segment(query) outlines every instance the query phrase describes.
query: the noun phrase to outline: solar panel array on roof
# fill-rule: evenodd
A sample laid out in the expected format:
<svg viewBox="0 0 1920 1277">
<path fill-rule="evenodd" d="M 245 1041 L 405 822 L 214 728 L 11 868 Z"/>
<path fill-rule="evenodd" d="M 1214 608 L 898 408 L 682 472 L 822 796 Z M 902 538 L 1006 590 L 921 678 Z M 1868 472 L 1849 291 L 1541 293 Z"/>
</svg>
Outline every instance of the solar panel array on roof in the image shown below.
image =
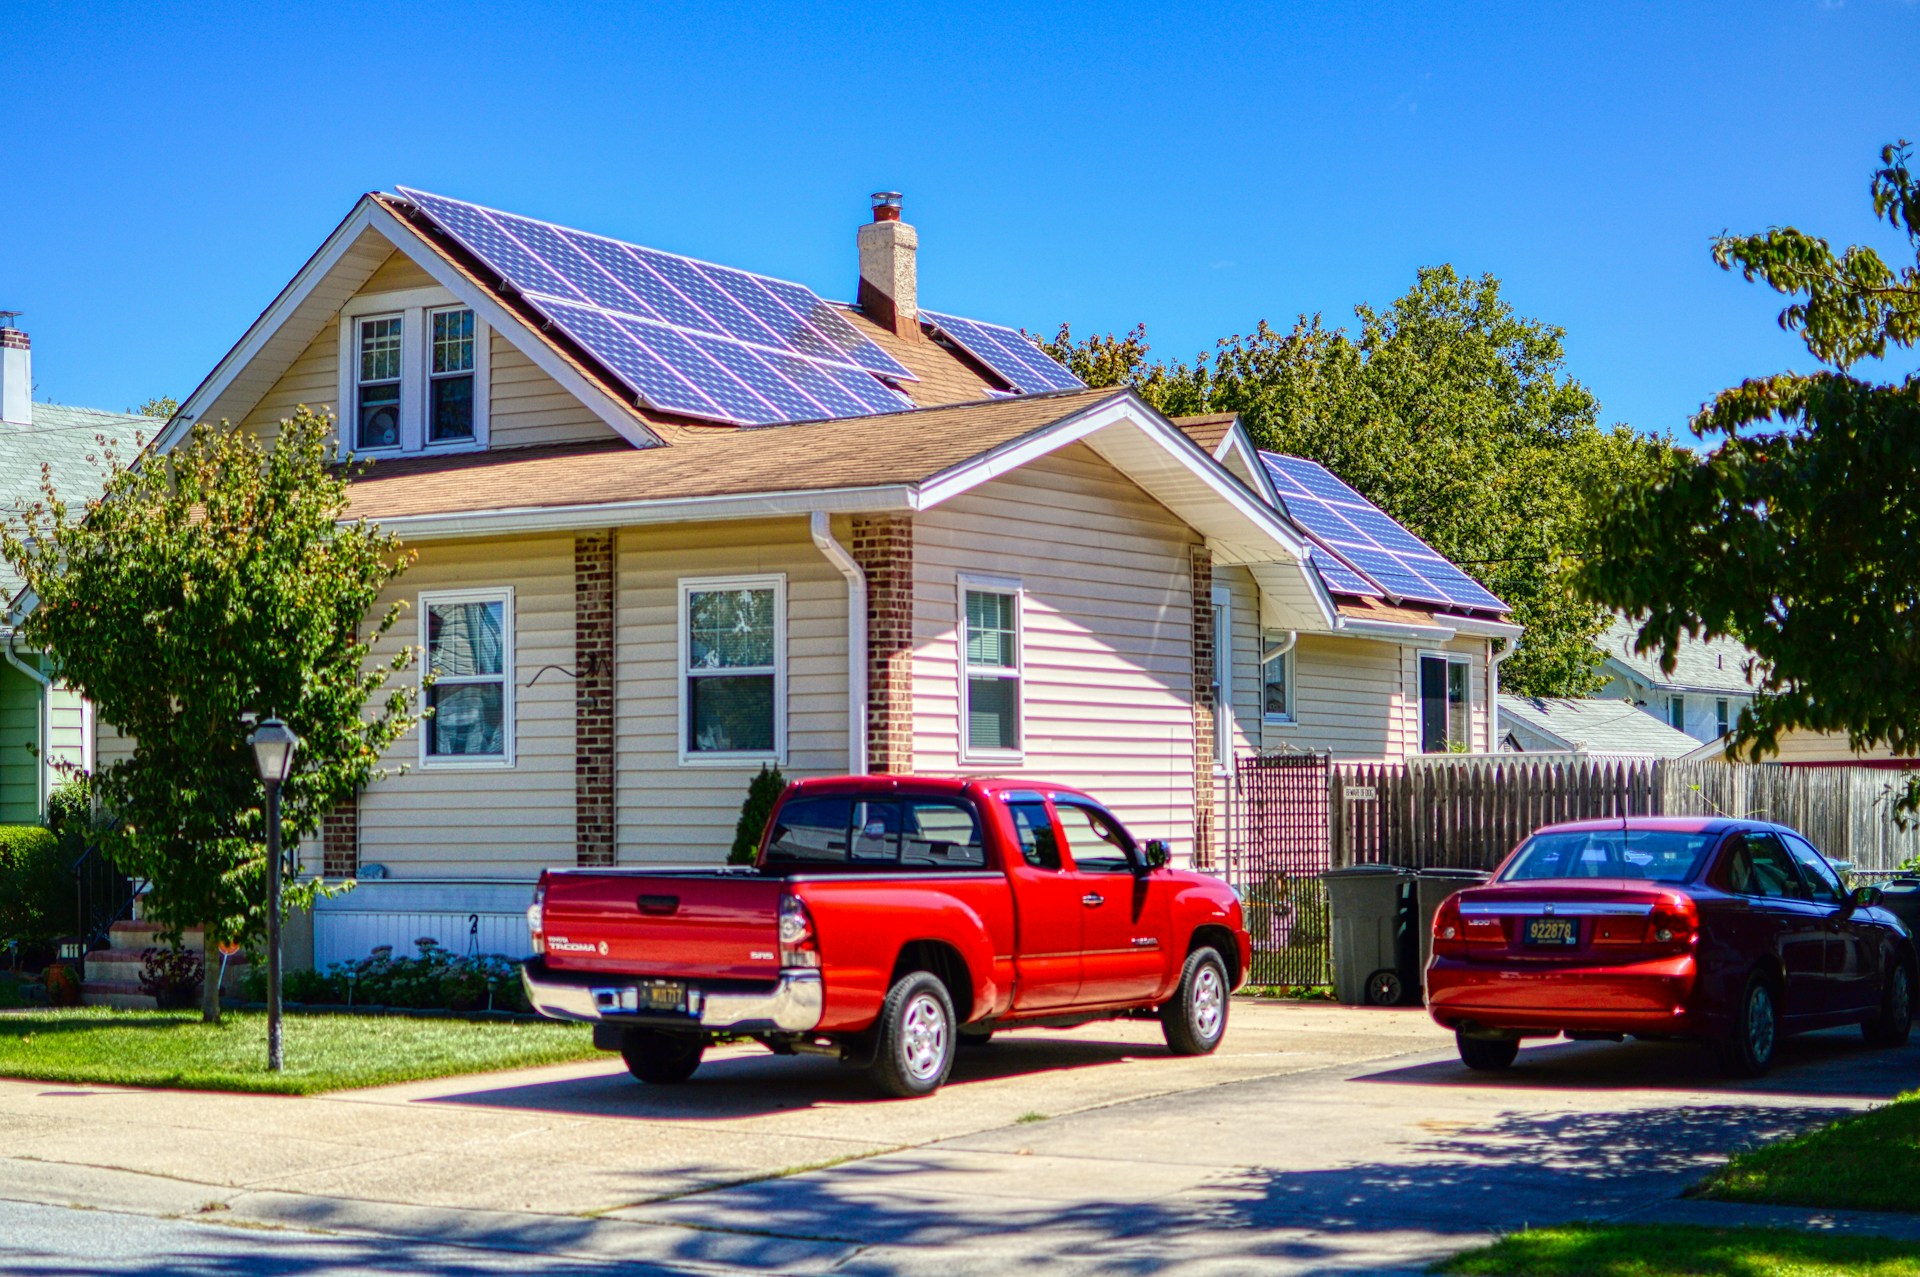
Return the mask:
<svg viewBox="0 0 1920 1277">
<path fill-rule="evenodd" d="M 1004 379 L 1020 393 L 1083 389 L 1084 384 L 1015 329 L 921 309 L 918 316 Z"/>
<path fill-rule="evenodd" d="M 737 424 L 760 424 L 896 412 L 914 408 L 913 403 L 877 377 L 912 380 L 912 374 L 805 286 L 654 250 L 399 186 L 398 192 L 521 293 L 532 306 L 628 386 L 644 404 L 659 411 Z"/>
<path fill-rule="evenodd" d="M 1361 577 L 1397 598 L 1451 607 L 1505 611 L 1507 605 L 1321 465 L 1305 459 L 1264 452 L 1260 456 L 1287 514 Z M 1336 582 L 1330 563 L 1321 565 L 1330 589 L 1343 593 L 1354 593 Z"/>
</svg>

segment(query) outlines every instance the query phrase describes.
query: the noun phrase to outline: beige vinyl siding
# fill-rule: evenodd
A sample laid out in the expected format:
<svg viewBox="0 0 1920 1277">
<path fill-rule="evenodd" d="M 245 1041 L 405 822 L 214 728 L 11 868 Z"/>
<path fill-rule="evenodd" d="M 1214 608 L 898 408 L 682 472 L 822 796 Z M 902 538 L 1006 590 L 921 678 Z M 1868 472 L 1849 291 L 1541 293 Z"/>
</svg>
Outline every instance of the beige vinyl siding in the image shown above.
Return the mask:
<svg viewBox="0 0 1920 1277">
<path fill-rule="evenodd" d="M 620 862 L 716 862 L 728 853 L 743 799 L 759 765 L 681 764 L 679 754 L 679 591 L 683 577 L 786 575 L 787 759 L 781 770 L 789 777 L 844 773 L 848 768 L 847 707 L 847 582 L 813 546 L 805 521 L 793 519 L 626 530 L 618 535 L 616 565 L 616 827 Z M 841 520 L 835 532 L 845 543 L 849 531 Z"/>
<path fill-rule="evenodd" d="M 1486 672 L 1487 640 L 1475 637 L 1462 637 L 1438 645 L 1408 646 L 1401 647 L 1405 732 L 1405 756 L 1418 756 L 1421 752 L 1419 717 L 1419 658 L 1422 653 L 1466 657 L 1469 669 L 1468 694 L 1469 732 L 1469 752 L 1484 752 L 1488 751 L 1486 709 Z"/>
<path fill-rule="evenodd" d="M 111 724 L 102 721 L 95 715 L 94 720 L 94 757 L 96 769 L 104 769 L 119 761 L 132 758 L 136 744 L 131 738 L 122 734 Z"/>
<path fill-rule="evenodd" d="M 1339 636 L 1302 634 L 1293 651 L 1294 724 L 1262 722 L 1262 740 L 1266 747 L 1330 752 L 1336 760 L 1394 760 L 1403 756 L 1414 735 L 1404 689 L 1403 649 L 1394 644 Z"/>
<path fill-rule="evenodd" d="M 922 514 L 915 520 L 915 767 L 922 772 L 1027 775 L 1084 787 L 1108 803 L 1139 836 L 1170 838 L 1179 856 L 1191 854 L 1193 807 L 1191 530 L 1085 446 L 1074 445 Z M 1024 756 L 1019 766 L 967 764 L 960 760 L 959 577 L 963 574 L 1019 579 L 1024 589 Z"/>
<path fill-rule="evenodd" d="M 620 437 L 605 423 L 497 331 L 493 331 L 490 342 L 490 389 L 489 446 L 494 449 L 538 444 L 610 440 Z"/>
<path fill-rule="evenodd" d="M 440 590 L 512 587 L 514 762 L 508 767 L 421 765 L 419 728 L 406 734 L 384 757 L 385 767 L 411 769 L 371 785 L 360 798 L 360 862 L 385 864 L 394 878 L 457 877 L 530 880 L 543 867 L 575 861 L 574 684 L 568 674 L 575 662 L 573 544 L 570 534 L 420 544 L 416 563 L 387 590 L 374 614 L 396 599 L 406 604 L 399 622 L 374 652 L 389 659 L 399 645 L 420 643 L 420 593 Z M 417 682 L 418 666 L 401 677 Z"/>
<path fill-rule="evenodd" d="M 336 317 L 328 323 L 261 400 L 241 419 L 240 428 L 255 434 L 268 444 L 277 437 L 279 422 L 292 417 L 300 405 L 337 417 L 339 357 L 339 322 Z"/>
<path fill-rule="evenodd" d="M 359 290 L 357 294 L 373 294 L 412 289 L 438 287 L 438 281 L 408 256 L 396 250 L 380 265 Z"/>
</svg>

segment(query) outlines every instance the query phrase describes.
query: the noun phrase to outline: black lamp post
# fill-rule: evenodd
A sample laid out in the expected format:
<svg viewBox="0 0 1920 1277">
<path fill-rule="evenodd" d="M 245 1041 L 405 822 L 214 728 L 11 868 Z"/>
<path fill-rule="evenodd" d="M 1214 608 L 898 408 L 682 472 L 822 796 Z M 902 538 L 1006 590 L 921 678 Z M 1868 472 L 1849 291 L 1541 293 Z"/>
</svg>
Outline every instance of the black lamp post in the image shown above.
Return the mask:
<svg viewBox="0 0 1920 1277">
<path fill-rule="evenodd" d="M 275 716 L 262 721 L 248 739 L 266 794 L 268 882 L 267 899 L 267 932 L 268 1068 L 277 1072 L 283 1068 L 281 974 L 281 912 L 282 868 L 280 802 L 281 786 L 290 774 L 299 742 L 297 735 Z"/>
</svg>

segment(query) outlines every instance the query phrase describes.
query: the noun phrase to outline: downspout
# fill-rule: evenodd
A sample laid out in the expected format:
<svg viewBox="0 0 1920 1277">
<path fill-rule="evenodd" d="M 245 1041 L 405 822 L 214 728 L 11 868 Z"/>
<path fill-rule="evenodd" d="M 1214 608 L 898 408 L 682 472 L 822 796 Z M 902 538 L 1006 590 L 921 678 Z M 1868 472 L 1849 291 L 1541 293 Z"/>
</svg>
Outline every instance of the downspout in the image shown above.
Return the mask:
<svg viewBox="0 0 1920 1277">
<path fill-rule="evenodd" d="M 849 772 L 858 776 L 868 771 L 868 582 L 862 567 L 832 535 L 829 514 L 823 510 L 813 510 L 810 516 L 810 531 L 814 543 L 823 555 L 846 578 L 848 590 L 848 670 Z"/>
<path fill-rule="evenodd" d="M 49 761 L 47 756 L 49 732 L 48 721 L 52 679 L 20 658 L 14 646 L 17 636 L 17 630 L 8 629 L 4 655 L 8 664 L 24 673 L 40 687 L 39 703 L 36 718 L 37 800 L 41 818 L 45 817 L 49 795 L 47 782 Z"/>
<path fill-rule="evenodd" d="M 1517 650 L 1519 645 L 1518 638 L 1496 652 L 1493 639 L 1489 639 L 1488 655 L 1487 694 L 1488 754 L 1497 753 L 1499 749 L 1499 706 L 1498 701 L 1499 665 Z"/>
</svg>

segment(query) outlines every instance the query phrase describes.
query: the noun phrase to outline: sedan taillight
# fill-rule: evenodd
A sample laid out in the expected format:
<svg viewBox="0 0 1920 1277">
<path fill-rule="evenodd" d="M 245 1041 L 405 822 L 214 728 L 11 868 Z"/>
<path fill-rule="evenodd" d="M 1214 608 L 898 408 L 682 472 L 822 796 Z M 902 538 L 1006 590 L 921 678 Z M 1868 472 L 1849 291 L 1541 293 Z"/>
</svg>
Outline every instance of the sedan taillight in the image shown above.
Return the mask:
<svg viewBox="0 0 1920 1277">
<path fill-rule="evenodd" d="M 1459 957 L 1474 949 L 1505 948 L 1507 941 L 1502 921 L 1498 916 L 1476 914 L 1464 917 L 1456 900 L 1448 899 L 1435 914 L 1433 929 L 1433 950 L 1444 956 Z"/>
</svg>

